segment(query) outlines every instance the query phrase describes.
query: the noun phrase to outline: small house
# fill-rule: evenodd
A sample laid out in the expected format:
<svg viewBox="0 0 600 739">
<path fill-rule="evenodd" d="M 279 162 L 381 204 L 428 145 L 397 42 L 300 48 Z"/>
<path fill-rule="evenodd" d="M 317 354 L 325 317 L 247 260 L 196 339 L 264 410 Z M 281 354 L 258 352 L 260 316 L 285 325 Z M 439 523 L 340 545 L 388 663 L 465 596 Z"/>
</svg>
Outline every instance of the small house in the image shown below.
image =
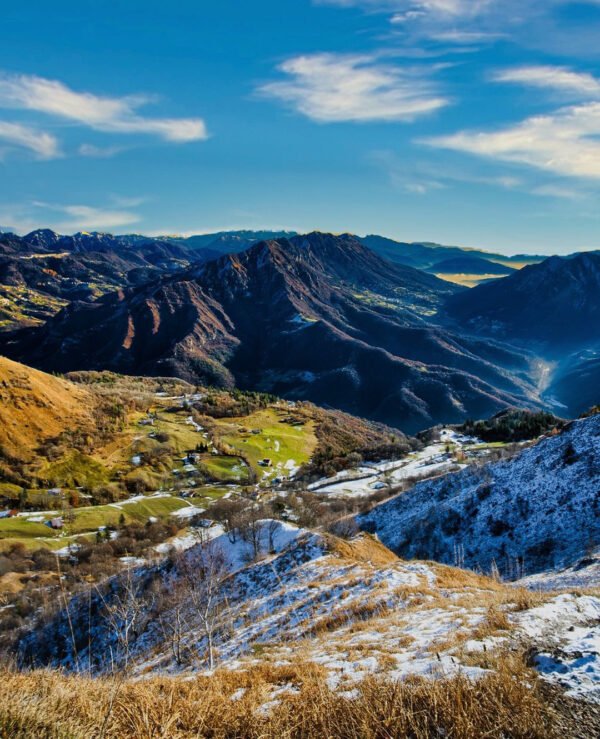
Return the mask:
<svg viewBox="0 0 600 739">
<path fill-rule="evenodd" d="M 263 467 L 271 467 L 272 465 L 272 460 L 269 458 L 266 458 L 259 460 L 258 464 Z"/>
<path fill-rule="evenodd" d="M 51 520 L 47 521 L 45 525 L 55 530 L 58 530 L 63 528 L 64 524 L 63 520 L 60 516 L 56 518 L 50 519 Z"/>
</svg>

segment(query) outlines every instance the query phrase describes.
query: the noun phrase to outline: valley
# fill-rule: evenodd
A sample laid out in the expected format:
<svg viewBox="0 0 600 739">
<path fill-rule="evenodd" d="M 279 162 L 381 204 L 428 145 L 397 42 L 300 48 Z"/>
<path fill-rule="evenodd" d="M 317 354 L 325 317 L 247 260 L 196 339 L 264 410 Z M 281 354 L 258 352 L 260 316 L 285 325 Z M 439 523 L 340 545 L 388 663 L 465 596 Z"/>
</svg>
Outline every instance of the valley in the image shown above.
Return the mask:
<svg viewBox="0 0 600 739">
<path fill-rule="evenodd" d="M 565 736 L 578 736 L 570 705 L 594 728 L 600 699 L 598 517 L 600 435 L 593 382 L 596 357 L 589 326 L 595 312 L 594 255 L 585 262 L 499 262 L 486 273 L 443 271 L 481 268 L 482 254 L 437 254 L 447 248 L 423 244 L 419 259 L 436 255 L 427 270 L 384 260 L 355 238 L 314 233 L 245 245 L 249 236 L 216 237 L 221 245 L 239 244 L 238 254 L 165 263 L 132 285 L 132 274 L 95 295 L 47 307 L 46 313 L 12 313 L 1 340 L 0 392 L 0 652 L 19 669 L 1 668 L 0 730 L 44 736 L 50 724 L 82 737 L 84 725 L 116 737 L 152 736 L 159 724 L 174 736 L 202 735 L 205 720 L 221 735 L 290 736 L 300 706 L 310 705 L 305 735 L 326 735 L 345 721 L 384 722 L 395 732 L 421 731 L 423 738 L 466 721 L 465 735 L 549 737 L 558 725 L 567 726 Z M 559 319 L 564 306 L 553 287 L 542 312 L 526 297 L 536 283 L 563 269 L 586 288 L 566 328 Z M 139 241 L 95 236 L 93 254 L 141 248 Z M 86 264 L 89 234 L 64 246 Z M 565 393 L 567 387 L 586 414 L 576 421 Z M 455 275 L 495 275 L 488 280 L 450 280 Z M 81 698 L 91 684 L 97 699 L 92 707 Z M 175 248 L 169 238 L 147 248 Z M 512 292 L 525 303 L 510 311 Z M 527 331 L 517 324 L 528 310 Z"/>
<path fill-rule="evenodd" d="M 0 64 L 0 739 L 600 739 L 600 130 L 600 0 L 313 0 L 238 2 L 86 2 L 3 3 Z"/>
</svg>

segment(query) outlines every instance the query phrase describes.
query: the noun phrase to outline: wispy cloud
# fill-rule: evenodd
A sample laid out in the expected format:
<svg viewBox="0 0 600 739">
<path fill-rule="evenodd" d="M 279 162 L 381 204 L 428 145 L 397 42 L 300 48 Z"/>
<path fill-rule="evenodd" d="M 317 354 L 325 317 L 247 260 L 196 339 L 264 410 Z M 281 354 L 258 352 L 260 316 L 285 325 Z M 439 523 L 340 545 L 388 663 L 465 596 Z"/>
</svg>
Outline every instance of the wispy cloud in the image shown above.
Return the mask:
<svg viewBox="0 0 600 739">
<path fill-rule="evenodd" d="M 577 72 L 565 67 L 546 65 L 536 65 L 534 66 L 524 66 L 496 71 L 492 76 L 493 81 L 500 82 L 513 83 L 563 92 L 590 98 L 600 98 L 600 81 L 589 73 Z"/>
<path fill-rule="evenodd" d="M 60 156 L 60 147 L 58 141 L 53 135 L 35 128 L 17 123 L 0 121 L 0 143 L 4 142 L 10 148 L 17 148 L 24 149 L 32 153 L 36 158 L 43 159 L 52 159 Z M 0 149 L 0 158 L 2 153 Z"/>
<path fill-rule="evenodd" d="M 582 200 L 587 196 L 587 193 L 581 190 L 570 188 L 564 186 L 551 184 L 547 184 L 534 187 L 530 192 L 535 195 L 560 199 L 577 201 Z"/>
<path fill-rule="evenodd" d="M 455 134 L 426 139 L 425 143 L 429 145 L 527 165 L 560 175 L 585 178 L 600 179 L 600 102 L 592 102 L 584 104 L 564 107 L 550 114 L 531 117 L 516 125 L 494 132 L 463 131 Z"/>
<path fill-rule="evenodd" d="M 600 81 L 590 74 L 561 67 L 540 65 L 536 66 L 525 66 L 497 71 L 491 76 L 495 82 L 509 82 L 556 91 L 584 100 L 576 104 L 562 107 L 547 114 L 531 116 L 519 123 L 496 131 L 462 131 L 454 134 L 426 139 L 425 143 L 434 146 L 531 166 L 557 175 L 590 179 L 600 179 Z M 553 187 L 553 191 L 538 189 L 538 194 L 558 194 L 560 188 Z"/>
<path fill-rule="evenodd" d="M 342 7 L 360 7 L 410 14 L 431 12 L 454 16 L 478 14 L 483 8 L 498 0 L 316 0 L 316 4 L 324 4 Z"/>
<path fill-rule="evenodd" d="M 0 76 L 0 107 L 34 111 L 73 121 L 98 131 L 113 133 L 131 134 L 135 133 L 155 135 L 172 142 L 187 142 L 206 139 L 208 134 L 204 121 L 199 118 L 155 118 L 142 116 L 137 112 L 139 108 L 153 101 L 151 97 L 140 95 L 121 97 L 98 96 L 89 92 L 79 92 L 70 88 L 62 82 L 29 75 L 5 75 Z"/>
<path fill-rule="evenodd" d="M 569 180 L 568 182 L 562 177 L 549 177 L 544 173 L 532 171 L 526 176 L 518 176 L 501 170 L 495 173 L 482 166 L 466 166 L 464 161 L 460 166 L 440 161 L 439 156 L 431 160 L 424 159 L 414 162 L 409 162 L 392 150 L 378 150 L 370 153 L 369 161 L 384 172 L 395 189 L 413 194 L 423 195 L 444 189 L 453 189 L 456 184 L 462 184 L 491 187 L 541 197 L 572 201 L 596 200 L 597 190 L 594 182 Z"/>
<path fill-rule="evenodd" d="M 437 93 L 436 86 L 429 78 L 426 70 L 413 68 L 403 68 L 382 62 L 372 55 L 350 55 L 326 53 L 293 57 L 278 66 L 286 79 L 265 84 L 258 89 L 259 94 L 281 101 L 312 120 L 321 123 L 347 122 L 410 121 L 439 109 L 449 104 L 449 100 Z"/>
<path fill-rule="evenodd" d="M 500 38 L 509 38 L 527 48 L 546 48 L 563 55 L 569 50 L 576 55 L 584 50 L 597 53 L 597 30 L 580 23 L 576 28 L 565 25 L 561 11 L 565 6 L 577 4 L 600 5 L 599 0 L 313 0 L 314 4 L 336 6 L 342 8 L 359 8 L 368 13 L 386 13 L 403 41 L 428 41 L 466 47 L 492 42 Z"/>
<path fill-rule="evenodd" d="M 65 217 L 61 222 L 60 229 L 65 231 L 80 230 L 100 230 L 118 228 L 131 225 L 140 221 L 139 215 L 133 212 L 119 209 L 107 209 L 83 205 L 64 205 L 61 209 Z"/>
<path fill-rule="evenodd" d="M 106 207 L 83 204 L 64 204 L 41 201 L 34 201 L 26 203 L 4 205 L 0 210 L 0 223 L 9 225 L 20 233 L 26 233 L 37 228 L 50 228 L 59 233 L 71 233 L 79 231 L 100 231 L 120 229 L 128 227 L 141 221 L 141 216 L 129 207 L 110 206 Z M 139 199 L 129 199 L 129 202 L 143 202 Z"/>
<path fill-rule="evenodd" d="M 123 151 L 123 147 L 117 146 L 99 146 L 85 143 L 78 146 L 78 152 L 82 157 L 97 158 L 110 158 Z"/>
</svg>

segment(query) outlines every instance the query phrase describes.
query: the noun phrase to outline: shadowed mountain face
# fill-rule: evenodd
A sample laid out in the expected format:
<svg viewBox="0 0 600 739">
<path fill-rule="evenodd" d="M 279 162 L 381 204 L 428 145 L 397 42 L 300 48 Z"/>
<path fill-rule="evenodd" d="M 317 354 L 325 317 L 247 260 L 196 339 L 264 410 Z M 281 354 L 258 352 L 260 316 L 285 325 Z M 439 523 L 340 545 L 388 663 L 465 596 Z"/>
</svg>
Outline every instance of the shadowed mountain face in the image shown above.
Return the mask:
<svg viewBox="0 0 600 739">
<path fill-rule="evenodd" d="M 384 261 L 352 237 L 312 234 L 260 243 L 238 255 L 230 255 L 139 287 L 120 290 L 91 303 L 70 305 L 42 328 L 23 332 L 7 345 L 6 352 L 24 361 L 49 370 L 110 369 L 128 373 L 174 375 L 190 380 L 271 391 L 287 397 L 309 399 L 413 431 L 436 421 L 456 421 L 468 416 L 488 415 L 508 405 L 532 403 L 525 358 L 496 343 L 454 335 L 430 322 L 445 300 L 463 289 L 413 269 Z"/>
<path fill-rule="evenodd" d="M 205 251 L 189 251 L 175 243 L 160 239 L 150 239 L 139 236 L 113 236 L 109 234 L 79 233 L 72 236 L 62 236 L 48 229 L 33 232 L 23 237 L 12 234 L 0 234 L 0 330 L 8 330 L 38 322 L 54 315 L 61 306 L 74 300 L 89 301 L 120 287 L 139 284 L 186 267 L 208 255 Z"/>
<path fill-rule="evenodd" d="M 426 271 L 437 274 L 482 274 L 503 276 L 513 273 L 515 268 L 477 257 L 464 256 L 445 259 L 432 265 Z"/>
<path fill-rule="evenodd" d="M 564 258 L 552 257 L 540 264 L 527 267 L 499 281 L 481 285 L 469 291 L 448 297 L 445 313 L 464 330 L 489 338 L 495 337 L 527 348 L 539 357 L 541 371 L 540 385 L 545 403 L 563 415 L 576 416 L 592 406 L 600 403 L 600 252 L 590 252 Z"/>
<path fill-rule="evenodd" d="M 432 269 L 437 264 L 444 260 L 459 259 L 480 259 L 495 265 L 505 265 L 519 267 L 525 264 L 534 264 L 543 261 L 545 257 L 534 255 L 517 255 L 509 257 L 505 255 L 474 249 L 423 242 L 405 243 L 377 235 L 368 235 L 359 239 L 363 244 L 381 256 L 391 261 L 424 270 L 437 271 Z"/>
<path fill-rule="evenodd" d="M 509 575 L 515 560 L 520 559 L 529 574 L 551 568 L 573 565 L 589 552 L 590 542 L 595 542 L 600 532 L 600 519 L 596 513 L 600 486 L 600 414 L 588 419 L 571 423 L 558 435 L 551 434 L 510 460 L 488 464 L 484 467 L 472 466 L 458 473 L 419 483 L 409 491 L 383 503 L 358 519 L 362 528 L 378 535 L 380 541 L 403 558 L 433 559 L 445 563 L 455 561 L 457 548 L 462 548 L 465 566 L 490 573 L 497 566 L 503 575 Z"/>
<path fill-rule="evenodd" d="M 600 338 L 600 253 L 584 253 L 568 258 L 552 257 L 537 265 L 529 266 L 498 282 L 481 285 L 467 292 L 450 297 L 446 308 L 449 315 L 467 329 L 483 335 L 537 344 L 546 356 L 561 359 L 565 351 L 576 349 L 587 342 L 598 342 Z"/>
</svg>

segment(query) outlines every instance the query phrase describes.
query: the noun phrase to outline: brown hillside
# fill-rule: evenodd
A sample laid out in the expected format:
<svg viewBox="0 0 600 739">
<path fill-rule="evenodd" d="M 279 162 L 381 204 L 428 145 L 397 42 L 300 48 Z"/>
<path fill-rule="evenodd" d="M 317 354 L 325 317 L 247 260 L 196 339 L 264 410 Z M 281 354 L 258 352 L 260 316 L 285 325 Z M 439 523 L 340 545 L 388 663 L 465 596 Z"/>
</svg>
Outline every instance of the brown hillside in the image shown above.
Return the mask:
<svg viewBox="0 0 600 739">
<path fill-rule="evenodd" d="M 20 458 L 25 457 L 43 441 L 56 436 L 67 429 L 92 424 L 92 410 L 96 401 L 89 391 L 70 382 L 33 369 L 0 356 L 0 445 L 7 453 Z"/>
</svg>

